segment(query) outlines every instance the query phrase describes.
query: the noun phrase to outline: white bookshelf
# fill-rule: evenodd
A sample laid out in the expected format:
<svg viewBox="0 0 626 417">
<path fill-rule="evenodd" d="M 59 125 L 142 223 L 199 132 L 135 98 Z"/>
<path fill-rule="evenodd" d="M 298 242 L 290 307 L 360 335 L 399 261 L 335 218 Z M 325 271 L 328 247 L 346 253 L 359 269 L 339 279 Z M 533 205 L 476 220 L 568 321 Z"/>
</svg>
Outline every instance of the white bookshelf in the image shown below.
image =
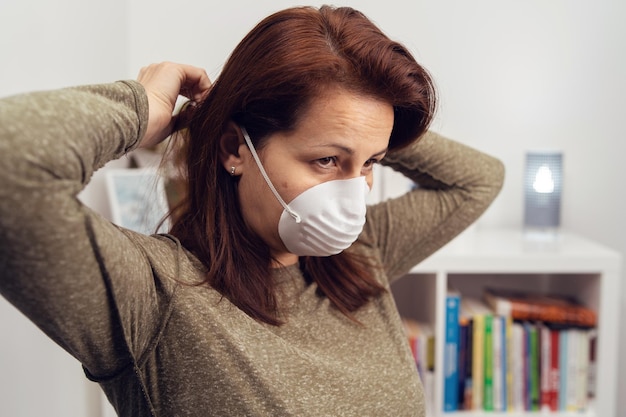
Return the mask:
<svg viewBox="0 0 626 417">
<path fill-rule="evenodd" d="M 551 235 L 530 235 L 520 230 L 490 230 L 470 229 L 414 268 L 408 276 L 395 283 L 392 287 L 400 312 L 404 315 L 431 323 L 435 330 L 435 365 L 434 382 L 429 417 L 453 416 L 466 417 L 515 417 L 545 415 L 562 417 L 567 416 L 608 417 L 616 416 L 618 334 L 621 257 L 619 253 L 582 237 L 562 231 Z M 471 411 L 443 412 L 443 353 L 445 300 L 448 283 L 460 290 L 461 294 L 480 296 L 485 286 L 497 286 L 548 293 L 557 293 L 574 296 L 598 313 L 597 335 L 597 393 L 585 412 L 490 412 Z"/>
</svg>

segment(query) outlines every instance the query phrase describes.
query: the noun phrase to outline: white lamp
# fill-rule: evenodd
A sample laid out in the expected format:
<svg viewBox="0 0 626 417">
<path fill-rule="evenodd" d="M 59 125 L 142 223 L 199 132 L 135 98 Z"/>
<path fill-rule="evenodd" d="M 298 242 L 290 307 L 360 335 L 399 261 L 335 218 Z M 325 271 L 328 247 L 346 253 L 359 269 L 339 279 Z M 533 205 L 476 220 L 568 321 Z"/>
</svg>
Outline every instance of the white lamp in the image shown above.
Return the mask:
<svg viewBox="0 0 626 417">
<path fill-rule="evenodd" d="M 560 227 L 561 201 L 563 178 L 562 152 L 553 151 L 533 151 L 526 154 L 525 177 L 524 190 L 525 194 L 524 225 L 525 229 L 533 231 L 554 231 Z"/>
</svg>

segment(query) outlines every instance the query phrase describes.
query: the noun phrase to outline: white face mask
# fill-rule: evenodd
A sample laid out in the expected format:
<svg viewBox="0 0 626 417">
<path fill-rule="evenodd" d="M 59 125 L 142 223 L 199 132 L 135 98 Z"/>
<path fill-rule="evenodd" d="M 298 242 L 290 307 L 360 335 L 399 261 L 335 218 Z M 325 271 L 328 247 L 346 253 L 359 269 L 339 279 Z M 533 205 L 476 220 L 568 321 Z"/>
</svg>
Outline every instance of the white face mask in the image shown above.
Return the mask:
<svg viewBox="0 0 626 417">
<path fill-rule="evenodd" d="M 293 199 L 289 204 L 285 203 L 274 187 L 263 167 L 247 132 L 245 128 L 241 127 L 242 133 L 260 171 L 271 190 L 284 209 L 279 221 L 278 229 L 280 237 L 286 247 L 290 252 L 299 256 L 328 256 L 338 254 L 350 246 L 358 237 L 362 230 L 365 223 L 366 205 L 366 197 L 369 191 L 366 179 L 362 176 L 345 180 L 332 180 L 317 185 L 306 190 Z"/>
</svg>

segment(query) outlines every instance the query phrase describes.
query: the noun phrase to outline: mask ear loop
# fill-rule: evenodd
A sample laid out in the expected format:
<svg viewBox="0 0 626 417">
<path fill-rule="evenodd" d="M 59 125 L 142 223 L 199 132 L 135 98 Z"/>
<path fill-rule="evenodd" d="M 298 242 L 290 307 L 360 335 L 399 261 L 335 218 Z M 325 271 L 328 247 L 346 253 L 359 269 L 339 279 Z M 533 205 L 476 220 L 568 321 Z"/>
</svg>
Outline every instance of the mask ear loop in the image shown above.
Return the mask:
<svg viewBox="0 0 626 417">
<path fill-rule="evenodd" d="M 265 170 L 259 158 L 257 153 L 247 132 L 244 127 L 240 126 L 243 136 L 262 175 L 269 187 L 272 192 L 288 214 L 292 216 L 296 223 L 301 223 L 301 217 L 288 206 L 281 197 L 275 188 Z"/>
</svg>

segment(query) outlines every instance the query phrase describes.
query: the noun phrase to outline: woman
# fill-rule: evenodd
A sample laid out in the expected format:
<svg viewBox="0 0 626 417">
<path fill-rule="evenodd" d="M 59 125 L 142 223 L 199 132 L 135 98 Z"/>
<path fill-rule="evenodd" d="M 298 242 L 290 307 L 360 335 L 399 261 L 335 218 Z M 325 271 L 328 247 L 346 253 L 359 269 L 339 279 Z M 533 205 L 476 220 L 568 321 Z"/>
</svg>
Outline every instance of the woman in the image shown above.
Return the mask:
<svg viewBox="0 0 626 417">
<path fill-rule="evenodd" d="M 435 107 L 434 90 L 429 76 L 402 46 L 389 40 L 369 20 L 351 8 L 292 8 L 267 17 L 239 44 L 212 87 L 201 69 L 168 63 L 146 67 L 135 81 L 16 96 L 0 102 L 1 293 L 83 364 L 87 376 L 100 384 L 120 416 L 280 416 L 392 416 L 424 415 L 423 393 L 388 285 L 462 231 L 484 211 L 501 188 L 503 169 L 498 160 L 427 131 Z M 175 123 L 184 128 L 177 136 L 186 186 L 185 200 L 173 211 L 171 234 L 146 236 L 114 226 L 80 204 L 76 197 L 95 169 L 137 147 L 154 145 L 170 134 Z M 372 166 L 378 161 L 401 172 L 420 184 L 412 193 L 365 209 L 365 196 L 372 184 Z M 179 92 L 193 102 L 176 121 L 170 116 Z"/>
</svg>

